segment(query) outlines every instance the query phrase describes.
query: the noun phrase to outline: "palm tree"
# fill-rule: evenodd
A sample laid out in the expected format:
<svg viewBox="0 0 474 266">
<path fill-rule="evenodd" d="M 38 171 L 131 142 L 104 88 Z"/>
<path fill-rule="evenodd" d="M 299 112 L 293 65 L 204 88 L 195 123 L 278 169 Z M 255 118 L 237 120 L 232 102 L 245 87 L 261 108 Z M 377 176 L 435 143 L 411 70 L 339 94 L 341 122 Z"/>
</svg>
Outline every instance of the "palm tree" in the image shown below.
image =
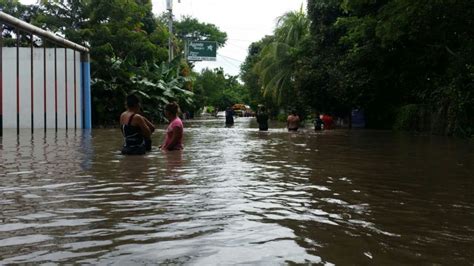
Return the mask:
<svg viewBox="0 0 474 266">
<path fill-rule="evenodd" d="M 308 37 L 309 31 L 310 21 L 304 12 L 301 5 L 300 10 L 296 11 L 286 12 L 283 16 L 279 17 L 277 21 L 277 25 L 275 31 L 275 35 L 279 41 L 283 42 L 291 46 L 298 46 L 304 38 Z"/>
<path fill-rule="evenodd" d="M 277 26 L 275 30 L 275 41 L 262 50 L 262 57 L 255 67 L 255 71 L 259 74 L 264 96 L 271 95 L 274 101 L 280 104 L 283 98 L 287 97 L 290 93 L 293 87 L 295 69 L 298 57 L 297 56 L 301 43 L 309 35 L 309 20 L 301 7 L 299 11 L 294 11 L 286 13 L 278 19 Z"/>
</svg>

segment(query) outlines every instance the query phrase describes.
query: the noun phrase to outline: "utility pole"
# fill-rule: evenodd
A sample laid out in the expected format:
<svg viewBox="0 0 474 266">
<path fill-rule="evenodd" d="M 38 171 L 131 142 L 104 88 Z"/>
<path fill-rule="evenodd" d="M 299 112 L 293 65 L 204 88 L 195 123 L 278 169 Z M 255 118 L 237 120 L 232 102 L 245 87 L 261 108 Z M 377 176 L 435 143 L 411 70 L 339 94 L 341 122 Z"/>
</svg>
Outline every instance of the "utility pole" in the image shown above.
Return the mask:
<svg viewBox="0 0 474 266">
<path fill-rule="evenodd" d="M 173 7 L 173 0 L 166 0 L 168 13 L 169 13 L 168 28 L 169 26 L 169 38 L 168 42 L 169 54 L 169 62 L 171 62 L 172 61 L 174 57 L 173 52 L 173 15 L 172 11 Z"/>
</svg>

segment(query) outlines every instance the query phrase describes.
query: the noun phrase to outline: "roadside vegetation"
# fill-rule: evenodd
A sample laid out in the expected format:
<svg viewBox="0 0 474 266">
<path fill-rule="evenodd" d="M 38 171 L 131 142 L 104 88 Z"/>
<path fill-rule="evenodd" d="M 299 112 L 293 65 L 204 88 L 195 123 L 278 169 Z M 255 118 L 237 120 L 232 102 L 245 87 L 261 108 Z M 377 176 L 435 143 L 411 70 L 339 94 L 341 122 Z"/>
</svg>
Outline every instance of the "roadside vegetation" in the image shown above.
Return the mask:
<svg viewBox="0 0 474 266">
<path fill-rule="evenodd" d="M 427 131 L 435 134 L 469 136 L 474 135 L 474 19 L 474 1 L 419 1 L 397 0 L 392 1 L 336 0 L 307 0 L 307 12 L 300 10 L 287 13 L 278 20 L 274 34 L 252 44 L 247 58 L 241 69 L 241 76 L 254 100 L 265 102 L 274 109 L 298 109 L 300 113 L 307 114 L 316 111 L 328 113 L 341 117 L 348 117 L 352 109 L 363 109 L 365 113 L 368 127 L 405 130 Z"/>
<path fill-rule="evenodd" d="M 219 46 L 223 46 L 227 39 L 227 33 L 220 31 L 216 25 L 201 22 L 191 17 L 185 17 L 175 23 L 175 35 L 173 35 L 173 47 L 176 57 L 168 63 L 168 39 L 170 35 L 164 16 L 155 16 L 152 12 L 152 4 L 150 0 L 92 0 L 40 1 L 35 5 L 22 5 L 18 0 L 0 0 L 0 6 L 4 12 L 65 37 L 74 42 L 90 47 L 91 53 L 91 75 L 93 118 L 93 125 L 98 126 L 116 125 L 118 117 L 123 110 L 125 96 L 130 93 L 137 93 L 142 97 L 144 114 L 157 123 L 163 119 L 163 108 L 169 101 L 177 101 L 184 111 L 193 111 L 204 104 L 203 99 L 219 102 L 211 97 L 224 97 L 216 94 L 209 96 L 206 89 L 202 89 L 203 78 L 200 73 L 193 73 L 193 65 L 184 59 L 184 40 L 210 40 L 217 41 Z M 14 45 L 12 28 L 7 26 L 3 31 L 6 45 Z M 231 91 L 234 87 L 236 78 L 222 74 L 223 80 L 233 87 L 219 87 L 226 91 Z M 29 35 L 21 35 L 23 45 L 30 45 Z M 44 44 L 39 40 L 35 40 L 35 46 L 55 47 L 49 43 Z M 197 95 L 194 91 L 196 81 L 199 87 Z M 205 70 L 202 75 L 207 75 Z"/>
<path fill-rule="evenodd" d="M 161 120 L 162 108 L 167 102 L 178 101 L 184 111 L 196 112 L 204 106 L 212 106 L 221 110 L 235 103 L 247 103 L 254 109 L 260 104 L 266 105 L 275 117 L 295 108 L 303 117 L 315 112 L 321 112 L 348 119 L 353 109 L 364 110 L 367 127 L 374 128 L 422 131 L 445 135 L 474 136 L 474 19 L 474 1 L 434 0 L 411 1 L 407 0 L 307 0 L 307 10 L 301 9 L 283 14 L 278 20 L 273 34 L 251 44 L 245 61 L 241 66 L 240 76 L 229 76 L 221 69 L 206 69 L 195 73 L 193 64 L 186 61 L 183 56 L 185 40 L 213 40 L 222 48 L 227 40 L 227 34 L 219 30 L 218 26 L 201 22 L 191 17 L 185 17 L 176 22 L 173 38 L 174 60 L 168 63 L 168 31 L 164 15 L 153 15 L 151 0 L 88 0 L 40 1 L 35 5 L 25 6 L 14 0 L 0 0 L 3 11 L 91 48 L 93 109 L 93 124 L 98 125 L 115 124 L 126 94 L 136 91 L 143 97 L 145 114 L 156 122 Z M 12 42 L 10 28 L 6 27 L 3 32 L 6 45 Z M 22 35 L 22 43 L 28 43 L 28 35 Z"/>
</svg>

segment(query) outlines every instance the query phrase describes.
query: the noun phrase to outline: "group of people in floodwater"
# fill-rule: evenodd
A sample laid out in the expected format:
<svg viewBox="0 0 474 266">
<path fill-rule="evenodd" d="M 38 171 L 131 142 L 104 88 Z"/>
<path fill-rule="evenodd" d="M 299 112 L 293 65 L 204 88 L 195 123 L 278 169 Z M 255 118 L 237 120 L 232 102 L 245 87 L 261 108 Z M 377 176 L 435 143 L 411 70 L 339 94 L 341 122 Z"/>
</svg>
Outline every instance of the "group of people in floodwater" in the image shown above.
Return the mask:
<svg viewBox="0 0 474 266">
<path fill-rule="evenodd" d="M 155 129 L 154 125 L 146 118 L 141 113 L 141 107 L 139 98 L 136 95 L 132 94 L 127 96 L 126 103 L 127 110 L 122 113 L 120 117 L 120 123 L 122 134 L 124 138 L 124 144 L 121 152 L 125 155 L 141 155 L 151 150 L 152 145 L 151 136 Z M 183 148 L 184 127 L 182 122 L 178 115 L 179 107 L 177 103 L 170 103 L 165 106 L 164 113 L 169 122 L 163 144 L 159 146 L 160 149 L 165 151 L 182 150 Z"/>
<path fill-rule="evenodd" d="M 152 146 L 151 135 L 155 130 L 155 126 L 142 114 L 140 100 L 136 95 L 132 94 L 127 96 L 126 101 L 126 110 L 120 115 L 120 125 L 124 141 L 121 153 L 127 155 L 141 155 L 151 150 Z M 178 114 L 179 108 L 178 104 L 173 102 L 166 105 L 163 113 L 169 122 L 163 143 L 158 147 L 164 151 L 183 150 L 184 129 L 183 124 Z M 261 131 L 267 131 L 269 116 L 264 106 L 260 106 L 256 116 L 257 122 Z M 287 118 L 287 129 L 291 132 L 297 132 L 300 126 L 300 118 L 295 111 L 292 111 Z M 231 106 L 225 110 L 226 125 L 230 126 L 234 124 L 234 119 L 235 113 Z M 325 123 L 321 118 L 319 114 L 316 114 L 314 122 L 314 130 L 322 130 Z"/>
<path fill-rule="evenodd" d="M 268 124 L 269 116 L 266 110 L 265 106 L 260 106 L 257 112 L 256 116 L 257 122 L 259 125 L 259 131 L 268 131 Z M 299 130 L 301 120 L 296 111 L 292 110 L 287 119 L 287 129 L 291 132 L 295 132 Z M 316 112 L 314 122 L 314 130 L 318 131 L 322 130 L 324 126 L 329 128 L 332 123 L 332 118 L 328 117 L 327 122 L 324 122 L 322 118 L 323 116 Z M 225 112 L 226 126 L 230 126 L 234 124 L 234 119 L 235 113 L 232 107 L 228 107 Z"/>
<path fill-rule="evenodd" d="M 287 127 L 288 131 L 293 132 L 295 132 L 299 130 L 301 120 L 299 116 L 296 111 L 292 110 L 287 119 Z M 264 131 L 268 130 L 268 121 L 269 117 L 267 113 L 266 112 L 265 107 L 261 106 L 256 116 L 258 124 L 259 124 L 259 130 Z M 317 132 L 318 131 L 322 130 L 325 123 L 323 121 L 318 113 L 317 113 L 315 117 L 314 124 L 314 128 Z"/>
</svg>

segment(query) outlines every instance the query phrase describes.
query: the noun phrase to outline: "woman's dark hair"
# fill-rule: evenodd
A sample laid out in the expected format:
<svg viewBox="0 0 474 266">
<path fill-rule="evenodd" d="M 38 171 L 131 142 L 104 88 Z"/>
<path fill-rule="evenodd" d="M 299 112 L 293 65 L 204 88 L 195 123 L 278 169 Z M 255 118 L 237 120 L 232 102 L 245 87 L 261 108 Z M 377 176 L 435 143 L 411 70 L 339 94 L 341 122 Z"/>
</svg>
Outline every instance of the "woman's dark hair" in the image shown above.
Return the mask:
<svg viewBox="0 0 474 266">
<path fill-rule="evenodd" d="M 126 100 L 126 104 L 128 108 L 131 108 L 138 107 L 140 103 L 140 101 L 139 97 L 134 94 L 131 94 L 127 96 Z"/>
<path fill-rule="evenodd" d="M 171 102 L 173 103 L 168 103 L 165 107 L 165 111 L 167 111 L 174 115 L 177 115 L 178 114 L 179 106 L 176 102 Z"/>
</svg>

